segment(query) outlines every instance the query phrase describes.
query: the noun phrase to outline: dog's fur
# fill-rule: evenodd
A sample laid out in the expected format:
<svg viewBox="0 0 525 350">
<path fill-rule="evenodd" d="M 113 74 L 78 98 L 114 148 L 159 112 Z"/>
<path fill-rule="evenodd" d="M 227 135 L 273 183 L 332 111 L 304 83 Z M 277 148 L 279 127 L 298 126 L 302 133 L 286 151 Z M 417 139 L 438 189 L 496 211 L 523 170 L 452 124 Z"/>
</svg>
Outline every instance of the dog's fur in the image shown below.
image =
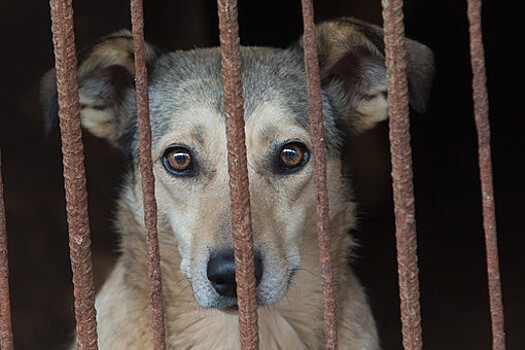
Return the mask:
<svg viewBox="0 0 525 350">
<path fill-rule="evenodd" d="M 207 272 L 209 259 L 217 254 L 232 252 L 231 223 L 219 51 L 215 48 L 162 54 L 148 44 L 146 48 L 156 190 L 167 341 L 169 349 L 236 349 L 240 347 L 235 297 L 219 295 L 211 284 Z M 311 151 L 302 47 L 300 41 L 286 49 L 242 47 L 242 59 L 246 137 L 255 250 L 260 259 L 262 276 L 257 292 L 261 349 L 321 349 L 324 344 L 319 260 L 316 233 L 312 161 L 307 161 L 290 173 L 279 168 L 279 152 L 287 142 L 300 142 Z M 386 76 L 381 28 L 353 19 L 341 19 L 320 24 L 317 29 L 327 156 L 327 173 L 330 209 L 330 224 L 337 296 L 337 324 L 340 349 L 380 349 L 373 318 L 362 287 L 348 263 L 353 241 L 348 232 L 355 224 L 353 203 L 341 156 L 349 136 L 370 128 L 387 117 Z M 117 227 L 121 237 L 121 256 L 96 300 L 100 349 L 149 349 L 153 343 L 141 190 L 134 82 L 133 45 L 130 32 L 122 31 L 102 39 L 80 57 L 79 80 L 82 125 L 90 132 L 113 143 L 129 158 L 130 168 L 118 204 Z M 408 78 L 411 105 L 417 111 L 423 111 L 433 75 L 432 53 L 427 47 L 414 41 L 406 40 L 408 55 Z M 173 175 L 162 164 L 166 149 L 174 145 L 185 147 L 192 153 L 195 170 L 190 176 Z M 56 92 L 54 72 L 50 71 L 43 79 L 41 96 L 49 126 L 56 118 Z"/>
</svg>

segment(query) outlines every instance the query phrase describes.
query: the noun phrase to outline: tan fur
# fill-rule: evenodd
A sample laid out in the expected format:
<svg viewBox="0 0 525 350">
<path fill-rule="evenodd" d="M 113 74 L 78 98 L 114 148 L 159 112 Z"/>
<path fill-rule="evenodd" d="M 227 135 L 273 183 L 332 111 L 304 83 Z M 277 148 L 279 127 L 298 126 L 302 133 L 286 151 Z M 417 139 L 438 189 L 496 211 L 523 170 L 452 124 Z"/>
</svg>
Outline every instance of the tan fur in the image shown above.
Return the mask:
<svg viewBox="0 0 525 350">
<path fill-rule="evenodd" d="M 328 70 L 347 53 L 360 48 L 364 48 L 372 53 L 376 55 L 381 55 L 378 49 L 360 32 L 354 27 L 344 23 L 336 22 L 325 22 L 317 27 L 317 37 L 320 60 L 324 60 L 323 65 L 323 69 L 324 71 Z"/>
<path fill-rule="evenodd" d="M 184 116 L 180 116 L 154 152 L 154 162 L 164 148 L 173 138 L 188 143 L 199 142 L 191 131 L 197 124 L 207 141 L 211 161 L 217 166 L 213 180 L 198 192 L 182 187 L 157 164 L 155 169 L 157 198 L 159 205 L 159 234 L 161 246 L 163 287 L 168 348 L 173 349 L 240 349 L 237 314 L 235 312 L 201 308 L 195 302 L 192 290 L 179 270 L 183 256 L 191 259 L 203 253 L 203 246 L 231 246 L 231 238 L 221 233 L 219 228 L 230 225 L 228 194 L 224 124 L 219 115 L 213 117 L 206 108 L 187 109 L 188 116 L 192 116 L 191 122 Z M 246 129 L 250 173 L 255 245 L 276 256 L 276 260 L 284 257 L 298 247 L 301 258 L 301 266 L 291 287 L 283 298 L 276 304 L 259 307 L 260 349 L 320 349 L 324 347 L 322 312 L 322 299 L 316 231 L 313 180 L 311 167 L 292 184 L 286 184 L 292 190 L 274 189 L 256 173 L 259 151 L 264 151 L 266 138 L 276 136 L 309 138 L 304 129 L 292 124 L 283 126 L 277 115 L 287 112 L 280 107 L 266 104 L 255 112 L 251 120 L 260 120 L 248 124 Z M 151 348 L 153 343 L 150 319 L 149 290 L 147 279 L 146 252 L 141 215 L 140 187 L 127 189 L 119 205 L 118 225 L 122 235 L 122 255 L 97 298 L 99 341 L 99 349 L 140 349 Z M 337 292 L 339 343 L 341 349 L 358 350 L 379 348 L 374 323 L 361 286 L 349 268 L 347 258 L 351 239 L 346 230 L 353 224 L 352 213 L 353 207 L 343 195 L 339 161 L 331 158 L 328 162 L 328 184 L 331 207 L 332 244 Z M 200 233 L 187 236 L 174 237 L 171 220 L 188 227 L 182 231 Z M 173 191 L 184 192 L 182 201 L 174 201 Z M 274 197 L 279 191 L 283 191 L 281 198 Z"/>
<path fill-rule="evenodd" d="M 321 78 L 325 78 L 334 65 L 342 59 L 348 52 L 352 52 L 358 50 L 365 50 L 372 55 L 378 56 L 382 55 L 378 48 L 369 41 L 364 34 L 360 32 L 353 26 L 339 22 L 325 22 L 317 27 L 317 38 L 320 64 L 321 66 Z M 354 121 L 353 126 L 356 132 L 363 132 L 373 127 L 379 122 L 387 119 L 387 102 L 385 93 L 386 89 L 386 79 L 385 83 L 378 86 L 374 86 L 367 92 L 368 98 L 357 102 L 356 111 L 361 116 Z"/>
</svg>

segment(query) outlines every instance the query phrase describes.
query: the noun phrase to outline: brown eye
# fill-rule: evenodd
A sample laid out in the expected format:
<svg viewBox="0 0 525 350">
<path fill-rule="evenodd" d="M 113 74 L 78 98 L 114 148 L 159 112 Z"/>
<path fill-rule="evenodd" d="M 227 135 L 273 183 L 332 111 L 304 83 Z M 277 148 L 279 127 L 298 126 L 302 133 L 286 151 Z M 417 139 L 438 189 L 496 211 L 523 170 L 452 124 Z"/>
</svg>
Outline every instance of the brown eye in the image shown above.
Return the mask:
<svg viewBox="0 0 525 350">
<path fill-rule="evenodd" d="M 163 163 L 165 168 L 171 173 L 175 175 L 182 176 L 190 176 L 194 175 L 194 163 L 191 154 L 189 150 L 183 147 L 169 147 L 165 152 L 163 158 Z"/>
<path fill-rule="evenodd" d="M 283 145 L 279 154 L 278 171 L 282 173 L 292 173 L 299 170 L 303 166 L 305 165 L 308 160 L 309 155 L 306 147 L 304 144 L 297 142 L 293 142 Z"/>
</svg>

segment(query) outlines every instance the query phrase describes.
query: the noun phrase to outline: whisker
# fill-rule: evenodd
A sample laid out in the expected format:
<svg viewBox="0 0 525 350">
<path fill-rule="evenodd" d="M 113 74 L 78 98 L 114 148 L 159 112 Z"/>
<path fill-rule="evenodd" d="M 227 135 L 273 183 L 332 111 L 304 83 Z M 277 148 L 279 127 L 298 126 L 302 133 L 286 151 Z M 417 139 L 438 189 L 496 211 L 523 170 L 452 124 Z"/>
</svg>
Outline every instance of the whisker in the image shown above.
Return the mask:
<svg viewBox="0 0 525 350">
<path fill-rule="evenodd" d="M 177 247 L 178 245 L 174 242 L 167 240 L 159 239 L 159 243 L 162 244 L 173 247 Z"/>
<path fill-rule="evenodd" d="M 310 270 L 305 268 L 300 267 L 295 269 L 297 271 L 303 271 L 308 273 L 314 277 L 318 277 L 318 275 L 314 273 L 314 272 Z"/>
</svg>

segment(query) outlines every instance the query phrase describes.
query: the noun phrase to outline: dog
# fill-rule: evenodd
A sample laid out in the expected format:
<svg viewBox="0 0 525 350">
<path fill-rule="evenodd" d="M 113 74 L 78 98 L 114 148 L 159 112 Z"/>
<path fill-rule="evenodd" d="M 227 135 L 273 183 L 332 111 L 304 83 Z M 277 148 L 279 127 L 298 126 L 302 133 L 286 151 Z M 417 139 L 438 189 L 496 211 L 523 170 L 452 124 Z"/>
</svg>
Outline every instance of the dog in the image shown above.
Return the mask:
<svg viewBox="0 0 525 350">
<path fill-rule="evenodd" d="M 220 55 L 218 47 L 163 53 L 147 43 L 145 49 L 148 77 L 154 167 L 167 343 L 168 349 L 240 349 L 232 237 Z M 246 141 L 252 212 L 260 344 L 261 349 L 320 349 L 324 347 L 322 297 L 316 227 L 315 201 L 302 40 L 286 48 L 246 47 L 241 48 Z M 352 270 L 349 260 L 354 244 L 349 232 L 356 222 L 350 184 L 342 158 L 347 142 L 352 136 L 365 131 L 387 118 L 387 86 L 382 28 L 352 18 L 344 18 L 320 23 L 316 30 L 321 78 L 331 239 L 336 292 L 338 342 L 342 350 L 378 350 L 380 346 L 375 323 L 363 288 Z M 96 299 L 99 349 L 145 349 L 153 347 L 140 174 L 135 92 L 133 41 L 130 31 L 121 31 L 105 37 L 80 55 L 78 73 L 82 126 L 91 133 L 107 140 L 122 151 L 131 164 L 118 203 L 116 226 L 120 236 L 120 257 Z M 409 94 L 410 105 L 418 112 L 424 112 L 434 73 L 432 51 L 423 44 L 406 39 Z M 41 80 L 41 96 L 46 122 L 51 126 L 57 112 L 55 72 L 51 70 Z"/>
</svg>

